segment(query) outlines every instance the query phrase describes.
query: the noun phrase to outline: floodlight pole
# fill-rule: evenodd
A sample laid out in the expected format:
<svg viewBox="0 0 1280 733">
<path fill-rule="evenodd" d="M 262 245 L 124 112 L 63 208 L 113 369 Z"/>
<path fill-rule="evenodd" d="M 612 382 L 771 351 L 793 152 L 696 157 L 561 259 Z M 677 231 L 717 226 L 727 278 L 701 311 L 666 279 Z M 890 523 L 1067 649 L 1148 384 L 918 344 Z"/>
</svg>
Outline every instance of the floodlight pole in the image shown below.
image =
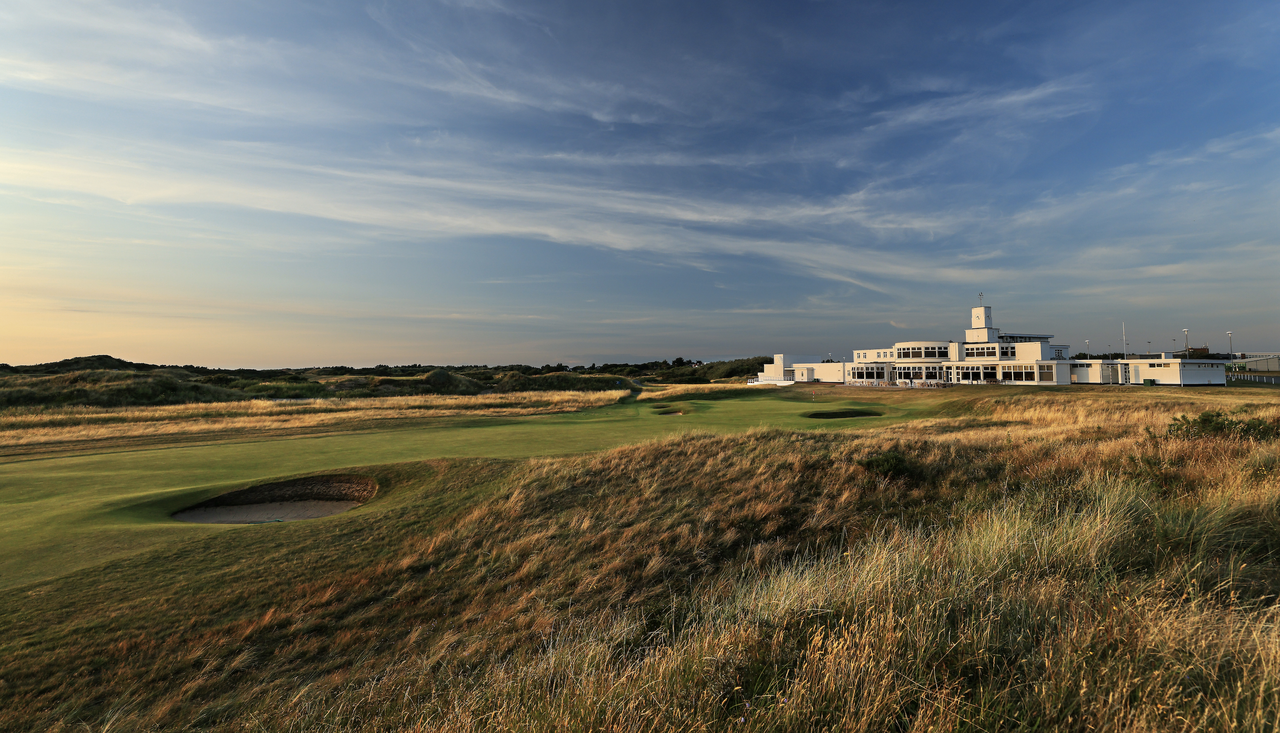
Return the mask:
<svg viewBox="0 0 1280 733">
<path fill-rule="evenodd" d="M 1184 358 L 1189 358 L 1189 333 L 1188 329 L 1181 329 L 1184 334 Z"/>
<path fill-rule="evenodd" d="M 1225 333 L 1229 338 L 1229 352 L 1232 362 L 1234 362 L 1235 358 L 1234 350 L 1233 349 L 1232 333 L 1233 332 L 1229 331 Z"/>
</svg>

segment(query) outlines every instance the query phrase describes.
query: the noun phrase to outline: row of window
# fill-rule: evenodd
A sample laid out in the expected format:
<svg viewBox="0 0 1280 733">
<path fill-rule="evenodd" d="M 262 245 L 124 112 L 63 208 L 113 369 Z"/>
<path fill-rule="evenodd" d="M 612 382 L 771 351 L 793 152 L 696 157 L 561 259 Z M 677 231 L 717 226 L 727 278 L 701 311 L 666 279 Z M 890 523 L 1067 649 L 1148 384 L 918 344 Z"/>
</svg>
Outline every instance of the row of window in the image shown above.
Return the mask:
<svg viewBox="0 0 1280 733">
<path fill-rule="evenodd" d="M 895 368 L 898 380 L 937 380 L 942 378 L 942 372 L 940 366 L 932 365 L 919 365 L 917 366 L 904 366 Z"/>
<path fill-rule="evenodd" d="M 997 379 L 997 368 L 999 372 L 999 379 L 1003 381 L 1056 381 L 1054 365 L 1049 364 L 1043 365 L 1003 365 L 967 366 L 947 367 L 948 382 L 954 373 L 956 381 L 983 381 Z"/>
<path fill-rule="evenodd" d="M 898 358 L 899 359 L 950 358 L 950 352 L 949 347 L 941 346 L 939 347 L 911 347 L 899 348 L 895 350 L 874 352 L 874 359 Z M 989 346 L 965 347 L 965 356 L 970 358 L 993 357 L 998 353 L 1001 358 L 1017 358 L 1016 346 L 1008 345 L 998 346 Z M 872 352 L 854 352 L 855 359 L 864 360 L 871 358 Z M 1065 349 L 1054 349 L 1054 359 L 1061 360 L 1066 359 Z"/>
<path fill-rule="evenodd" d="M 996 380 L 1009 381 L 1055 381 L 1055 372 L 1054 365 L 987 365 L 969 366 L 909 365 L 888 368 L 889 375 L 896 380 L 915 380 L 978 381 Z M 863 367 L 849 370 L 850 380 L 884 380 L 886 376 L 886 369 L 882 367 Z"/>
<path fill-rule="evenodd" d="M 1173 366 L 1171 363 L 1148 363 L 1147 368 L 1169 368 Z M 1070 365 L 1072 369 L 1089 369 L 1091 365 L 1087 363 L 1074 363 Z M 1219 365 L 1211 364 L 1202 364 L 1198 365 L 1194 365 L 1198 367 L 1217 368 Z M 1183 365 L 1186 367 L 1191 367 L 1192 365 Z"/>
<path fill-rule="evenodd" d="M 1036 377 L 1038 369 L 1039 381 L 1055 381 L 1053 365 L 1006 365 L 1001 367 L 1001 380 L 1024 381 L 1037 381 Z"/>
<path fill-rule="evenodd" d="M 902 348 L 897 349 L 897 358 L 902 359 L 937 358 L 949 358 L 949 347 L 924 347 Z"/>
</svg>

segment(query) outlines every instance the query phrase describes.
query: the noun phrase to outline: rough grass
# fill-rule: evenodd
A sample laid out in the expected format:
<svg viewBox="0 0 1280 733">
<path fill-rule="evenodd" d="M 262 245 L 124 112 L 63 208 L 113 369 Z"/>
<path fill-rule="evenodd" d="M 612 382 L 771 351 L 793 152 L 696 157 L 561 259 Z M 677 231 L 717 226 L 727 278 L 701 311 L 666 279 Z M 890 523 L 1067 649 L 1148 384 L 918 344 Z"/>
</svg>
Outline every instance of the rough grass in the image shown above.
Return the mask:
<svg viewBox="0 0 1280 733">
<path fill-rule="evenodd" d="M 494 391 L 501 393 L 535 391 L 605 391 L 624 390 L 629 392 L 634 387 L 630 380 L 620 376 L 604 374 L 585 375 L 569 372 L 558 372 L 540 375 L 527 376 L 517 372 L 508 372 L 500 377 L 494 385 Z"/>
<path fill-rule="evenodd" d="M 0 407 L 47 405 L 92 405 L 102 407 L 129 405 L 158 405 L 191 402 L 209 402 L 243 399 L 243 393 L 217 386 L 189 381 L 189 376 L 180 370 L 160 369 L 144 372 L 92 369 L 51 375 L 0 375 Z"/>
<path fill-rule="evenodd" d="M 693 384 L 670 386 L 644 392 L 637 397 L 637 401 L 668 401 L 677 400 L 740 397 L 744 397 L 766 391 L 775 388 L 767 387 L 747 387 L 727 386 L 723 384 Z"/>
<path fill-rule="evenodd" d="M 1274 730 L 1280 716 L 1280 558 L 1280 476 L 1276 443 L 1225 437 L 1166 437 L 1170 407 L 1196 414 L 1206 402 L 1244 417 L 1275 418 L 1277 404 L 1222 403 L 1233 395 L 1183 392 L 1147 412 L 1136 396 L 1074 408 L 1069 395 L 1026 393 L 978 402 L 969 414 L 854 434 L 765 430 L 729 436 L 694 434 L 578 457 L 524 461 L 443 461 L 367 468 L 385 489 L 363 509 L 327 520 L 223 532 L 0 597 L 0 726 L 7 729 L 432 730 Z"/>
<path fill-rule="evenodd" d="M 0 407 L 57 407 L 61 406 L 128 407 L 198 403 L 234 402 L 257 399 L 368 398 L 431 395 L 479 395 L 487 386 L 466 376 L 439 369 L 411 376 L 346 375 L 326 377 L 283 370 L 253 371 L 196 375 L 186 368 L 134 364 L 107 357 L 92 357 L 33 367 L 18 367 L 23 373 L 6 373 L 0 368 Z M 555 374 L 529 378 L 513 373 L 492 387 L 501 392 L 526 391 L 607 391 L 630 388 L 630 382 L 620 377 Z"/>
<path fill-rule="evenodd" d="M 260 400 L 139 407 L 24 407 L 0 411 L 0 450 L 6 447 L 85 443 L 157 437 L 239 435 L 288 432 L 293 433 L 336 428 L 353 429 L 363 425 L 428 416 L 514 416 L 576 411 L 615 403 L 631 393 L 625 390 L 593 392 L 549 392 L 494 394 L 479 396 L 428 395 L 353 399 Z"/>
</svg>

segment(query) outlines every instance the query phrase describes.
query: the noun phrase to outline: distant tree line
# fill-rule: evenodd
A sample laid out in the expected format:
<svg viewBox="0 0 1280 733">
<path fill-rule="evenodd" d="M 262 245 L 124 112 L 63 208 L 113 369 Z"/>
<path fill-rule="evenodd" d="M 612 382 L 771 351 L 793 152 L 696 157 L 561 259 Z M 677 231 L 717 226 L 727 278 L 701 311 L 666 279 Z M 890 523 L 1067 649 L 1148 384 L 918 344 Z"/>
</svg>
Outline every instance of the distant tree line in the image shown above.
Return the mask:
<svg viewBox="0 0 1280 733">
<path fill-rule="evenodd" d="M 386 377 L 411 377 L 439 370 L 471 377 L 482 376 L 481 381 L 491 381 L 485 374 L 496 375 L 512 372 L 527 376 L 567 373 L 594 375 L 605 374 L 629 377 L 652 377 L 662 379 L 699 379 L 712 380 L 755 375 L 773 359 L 763 356 L 728 361 L 706 362 L 678 357 L 674 359 L 639 363 L 611 363 L 569 366 L 562 363 L 541 365 L 513 364 L 491 366 L 475 364 L 453 365 L 409 364 L 394 366 L 382 364 L 371 367 L 334 366 L 270 369 L 227 369 L 190 365 L 158 365 L 128 361 L 105 355 L 73 358 L 51 363 L 22 366 L 0 365 L 0 373 L 28 375 L 47 375 L 94 370 L 146 372 L 162 369 L 179 369 L 194 376 L 217 377 L 206 381 L 226 386 L 237 380 L 307 381 L 309 377 L 351 376 Z"/>
<path fill-rule="evenodd" d="M 568 367 L 562 363 L 542 365 L 409 365 L 364 367 L 331 366 L 300 369 L 220 369 L 193 365 L 165 366 L 131 362 L 103 355 L 25 366 L 0 365 L 0 406 L 75 405 L 112 406 L 232 401 L 247 399 L 301 399 L 325 397 L 351 398 L 432 394 L 473 395 L 486 392 L 571 391 L 603 391 L 634 388 L 639 381 L 672 384 L 706 383 L 755 375 L 770 358 L 763 357 L 706 363 L 683 358 L 634 364 L 620 363 Z"/>
</svg>

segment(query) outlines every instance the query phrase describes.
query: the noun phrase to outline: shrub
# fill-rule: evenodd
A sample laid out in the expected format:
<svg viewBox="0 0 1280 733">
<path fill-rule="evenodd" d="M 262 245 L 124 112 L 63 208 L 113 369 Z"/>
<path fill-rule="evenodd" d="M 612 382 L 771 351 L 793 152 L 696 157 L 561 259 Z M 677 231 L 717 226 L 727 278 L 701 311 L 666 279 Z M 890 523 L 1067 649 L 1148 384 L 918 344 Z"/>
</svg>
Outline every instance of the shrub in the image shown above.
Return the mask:
<svg viewBox="0 0 1280 733">
<path fill-rule="evenodd" d="M 858 462 L 870 472 L 890 478 L 905 478 L 911 480 L 918 480 L 924 473 L 922 465 L 912 457 L 896 449 L 891 449 L 870 456 Z"/>
<path fill-rule="evenodd" d="M 300 383 L 292 381 L 286 382 L 269 382 L 252 385 L 243 388 L 245 392 L 254 396 L 271 399 L 306 399 L 326 396 L 327 390 L 325 386 L 317 383 L 305 381 Z"/>
<path fill-rule="evenodd" d="M 1198 417 L 1193 419 L 1183 415 L 1176 417 L 1167 430 L 1168 436 L 1189 439 L 1212 437 L 1254 440 L 1273 440 L 1280 435 L 1280 420 L 1267 421 L 1257 418 L 1246 420 L 1235 420 L 1218 411 L 1204 411 Z"/>
<path fill-rule="evenodd" d="M 765 364 L 772 363 L 773 357 L 760 356 L 751 358 L 720 362 L 715 362 L 705 365 L 698 370 L 699 375 L 711 380 L 754 376 L 762 370 Z"/>
<path fill-rule="evenodd" d="M 659 382 L 667 384 L 709 384 L 710 380 L 703 377 L 689 376 L 666 377 L 659 375 Z"/>
<path fill-rule="evenodd" d="M 464 395 L 474 395 L 482 391 L 483 387 L 480 383 L 472 379 L 454 374 L 442 369 L 435 369 L 424 376 L 421 384 L 435 394 Z"/>
<path fill-rule="evenodd" d="M 614 375 L 581 375 L 568 372 L 553 373 L 544 375 L 527 376 L 516 372 L 508 372 L 502 376 L 494 386 L 495 392 L 548 391 L 606 391 L 632 388 L 629 380 Z"/>
</svg>

